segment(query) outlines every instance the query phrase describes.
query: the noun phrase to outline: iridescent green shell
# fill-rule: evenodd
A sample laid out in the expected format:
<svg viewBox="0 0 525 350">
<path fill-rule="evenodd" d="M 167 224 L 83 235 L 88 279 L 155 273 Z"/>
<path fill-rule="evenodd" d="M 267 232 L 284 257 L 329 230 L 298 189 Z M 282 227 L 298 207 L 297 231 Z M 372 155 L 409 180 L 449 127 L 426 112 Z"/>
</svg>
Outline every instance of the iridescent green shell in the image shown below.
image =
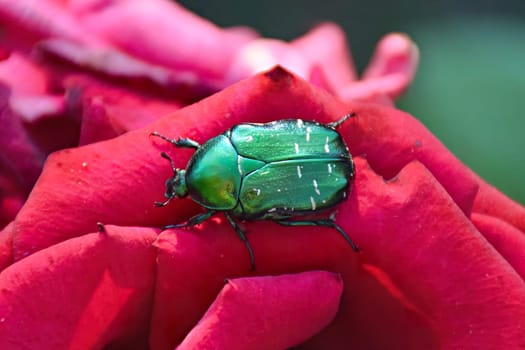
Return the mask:
<svg viewBox="0 0 525 350">
<path fill-rule="evenodd" d="M 347 195 L 350 183 L 354 176 L 354 167 L 352 158 L 341 136 L 334 128 L 313 122 L 303 121 L 299 119 L 291 119 L 262 124 L 240 124 L 207 142 L 198 148 L 188 164 L 185 175 L 185 180 L 190 197 L 207 209 L 229 211 L 236 217 L 249 220 L 289 218 L 298 215 L 306 215 L 332 207 L 342 201 Z"/>
</svg>

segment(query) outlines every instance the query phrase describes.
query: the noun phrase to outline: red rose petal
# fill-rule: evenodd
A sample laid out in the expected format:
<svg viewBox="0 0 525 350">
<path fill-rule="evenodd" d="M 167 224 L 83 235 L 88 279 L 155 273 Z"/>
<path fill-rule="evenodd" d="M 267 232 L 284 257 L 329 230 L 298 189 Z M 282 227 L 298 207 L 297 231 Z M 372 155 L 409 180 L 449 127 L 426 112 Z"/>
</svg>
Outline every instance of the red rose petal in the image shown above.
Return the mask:
<svg viewBox="0 0 525 350">
<path fill-rule="evenodd" d="M 41 39 L 49 37 L 58 37 L 67 38 L 74 41 L 95 44 L 101 44 L 103 41 L 93 36 L 82 27 L 78 25 L 78 19 L 70 15 L 65 6 L 60 6 L 67 3 L 57 1 L 44 1 L 20 0 L 15 2 L 7 1 L 0 3 L 0 18 L 8 31 L 12 32 L 7 38 L 25 39 L 28 48 L 35 42 Z"/>
<path fill-rule="evenodd" d="M 357 348 L 401 348 L 424 349 L 469 346 L 494 348 L 500 345 L 508 349 L 525 341 L 523 334 L 519 330 L 525 318 L 525 291 L 522 281 L 509 264 L 491 247 L 430 173 L 418 162 L 409 163 L 394 181 L 386 182 L 372 171 L 362 159 L 356 158 L 357 176 L 350 199 L 338 206 L 337 221 L 361 248 L 361 253 L 355 254 L 338 233 L 329 228 L 307 227 L 284 227 L 268 222 L 247 222 L 243 224 L 255 254 L 257 274 L 272 275 L 295 271 L 324 270 L 341 272 L 346 286 L 338 315 L 333 324 L 300 347 L 307 349 L 325 348 L 344 349 L 350 344 Z M 248 274 L 250 262 L 247 249 L 221 214 L 214 219 L 188 230 L 169 230 L 159 236 L 158 279 L 151 331 L 151 348 L 166 349 L 175 347 L 197 322 L 220 290 L 224 279 Z"/>
<path fill-rule="evenodd" d="M 28 192 L 38 176 L 40 172 L 44 156 L 31 140 L 21 121 L 12 111 L 9 105 L 9 90 L 0 84 L 0 123 L 2 126 L 0 129 L 0 149 L 5 150 L 0 161 L 0 173 L 2 177 L 13 178 L 13 182 Z M 4 186 L 3 191 L 9 193 L 9 192 Z"/>
<path fill-rule="evenodd" d="M 514 201 L 509 198 L 495 188 L 478 177 L 478 181 L 480 185 L 480 189 L 475 198 L 473 212 L 490 215 L 491 216 L 497 217 L 509 223 L 525 234 L 525 207 Z"/>
<path fill-rule="evenodd" d="M 202 80 L 194 71 L 175 71 L 138 59 L 113 48 L 89 45 L 65 39 L 48 39 L 39 43 L 38 48 L 47 56 L 71 63 L 83 69 L 89 70 L 102 75 L 109 79 L 115 79 L 130 83 L 138 87 L 153 90 L 164 90 L 168 91 L 179 99 L 196 100 L 211 93 L 217 89 L 216 82 Z"/>
<path fill-rule="evenodd" d="M 177 110 L 183 105 L 179 102 L 168 100 L 164 100 L 160 97 L 156 97 L 151 94 L 139 91 L 134 91 L 121 87 L 104 83 L 83 76 L 70 76 L 64 83 L 68 91 L 69 104 L 83 113 L 79 144 L 82 145 L 112 138 L 131 130 L 139 129 L 168 114 Z"/>
<path fill-rule="evenodd" d="M 42 251 L 9 267 L 0 274 L 0 349 L 58 349 L 69 348 L 74 349 L 103 348 L 110 345 L 133 349 L 146 348 L 149 318 L 155 275 L 155 248 L 151 245 L 157 234 L 151 229 L 123 228 L 108 226 L 104 234 L 95 233 L 72 239 Z"/>
<path fill-rule="evenodd" d="M 525 235 L 520 231 L 510 224 L 504 221 L 499 218 L 481 214 L 473 213 L 471 217 L 474 224 L 485 237 L 509 263 L 513 267 L 523 280 L 525 280 L 525 259 L 522 258 L 525 250 Z"/>
<path fill-rule="evenodd" d="M 103 6 L 95 6 L 88 10 L 84 9 L 78 16 L 88 32 L 95 33 L 116 46 L 138 58 L 176 70 L 186 70 L 196 72 L 202 80 L 220 81 L 231 63 L 233 55 L 240 46 L 256 37 L 255 32 L 247 29 L 230 31 L 221 29 L 210 22 L 197 16 L 174 2 L 144 0 L 142 1 L 114 1 Z M 121 23 L 134 23 L 124 28 Z"/>
<path fill-rule="evenodd" d="M 411 81 L 415 74 L 419 58 L 419 52 L 417 47 L 406 34 L 398 33 L 392 33 L 383 37 L 379 43 L 378 43 L 370 63 L 365 70 L 363 74 L 363 80 L 367 80 L 375 78 L 379 78 L 393 74 L 402 73 Z"/>
<path fill-rule="evenodd" d="M 337 221 L 361 247 L 360 260 L 364 267 L 370 265 L 384 272 L 378 274 L 367 268 L 401 305 L 408 314 L 394 313 L 395 307 L 374 307 L 386 301 L 384 295 L 367 289 L 371 284 L 364 274 L 357 272 L 343 273 L 344 284 L 352 286 L 352 293 L 345 291 L 339 315 L 332 325 L 305 345 L 305 349 L 328 348 L 347 348 L 350 342 L 355 348 L 406 348 L 419 349 L 442 348 L 516 348 L 525 341 L 525 335 L 521 330 L 525 325 L 525 288 L 522 281 L 512 268 L 484 239 L 425 168 L 415 161 L 404 168 L 395 180 L 387 183 L 368 169 L 365 162 L 359 157 L 356 161 L 357 175 L 350 201 L 340 206 Z M 313 263 L 318 252 L 327 250 L 320 241 L 301 251 Z M 292 252 L 284 253 L 274 248 L 272 253 L 280 257 L 279 262 L 283 264 L 282 257 L 294 256 Z M 413 321 L 411 331 L 399 325 L 408 319 Z M 424 318 L 417 323 L 413 318 L 417 315 Z M 414 310 L 416 314 L 410 315 L 408 310 Z M 335 271 L 345 271 L 340 267 Z"/>
<path fill-rule="evenodd" d="M 23 204 L 41 170 L 42 164 L 44 160 L 44 154 L 34 143 L 21 121 L 12 111 L 9 104 L 10 97 L 10 93 L 8 89 L 0 84 L 0 133 L 0 147 L 3 151 L 0 160 L 0 229 L 15 218 L 16 214 Z"/>
<path fill-rule="evenodd" d="M 14 193 L 8 194 L 6 190 L 0 199 L 0 230 L 4 228 L 15 218 L 17 214 L 24 204 L 26 196 L 21 193 Z M 2 189 L 13 187 L 12 185 L 8 184 L 1 180 L 0 181 L 1 185 L 0 186 Z"/>
<path fill-rule="evenodd" d="M 324 23 L 317 26 L 303 36 L 296 39 L 291 42 L 291 46 L 299 51 L 301 55 L 309 59 L 312 63 L 319 64 L 323 71 L 326 75 L 329 82 L 336 92 L 354 82 L 357 78 L 357 74 L 353 68 L 354 66 L 348 47 L 348 42 L 345 34 L 341 27 L 334 23 Z"/>
<path fill-rule="evenodd" d="M 398 288 L 430 321 L 442 348 L 458 348 L 467 346 L 474 348 L 514 348 L 525 342 L 525 334 L 520 330 L 525 319 L 525 289 L 522 281 L 512 268 L 485 240 L 425 168 L 416 162 L 408 164 L 393 181 L 386 183 L 380 178 L 367 171 L 362 160 L 357 159 L 357 175 L 350 207 L 343 205 L 337 220 L 352 236 L 361 247 L 363 261 L 381 268 Z"/>
<path fill-rule="evenodd" d="M 29 123 L 38 122 L 47 117 L 51 117 L 64 114 L 66 108 L 63 96 L 43 95 L 37 96 L 13 96 L 10 100 L 11 107 L 16 114 L 21 117 L 24 122 Z"/>
<path fill-rule="evenodd" d="M 232 84 L 238 81 L 254 75 L 260 72 L 270 69 L 276 65 L 280 65 L 294 74 L 304 79 L 308 79 L 312 72 L 313 66 L 312 62 L 289 44 L 283 41 L 275 39 L 259 38 L 248 43 L 239 49 L 232 63 L 227 75 L 227 80 L 228 84 Z"/>
<path fill-rule="evenodd" d="M 150 346 L 153 349 L 172 349 L 183 340 L 187 334 L 199 320 L 220 291 L 224 284 L 225 278 L 231 278 L 246 275 L 249 270 L 249 256 L 243 244 L 222 217 L 222 224 L 218 224 L 219 219 L 212 219 L 190 230 L 167 230 L 160 234 L 155 244 L 158 249 L 158 255 L 157 284 L 155 292 L 155 302 L 152 315 Z"/>
<path fill-rule="evenodd" d="M 413 43 L 407 35 L 394 33 L 385 36 L 378 44 L 373 57 L 369 65 L 364 72 L 362 80 L 339 90 L 339 96 L 348 101 L 357 99 L 367 101 L 381 100 L 385 96 L 394 99 L 407 89 L 413 79 L 416 72 L 419 59 L 419 54 L 417 46 Z"/>
<path fill-rule="evenodd" d="M 111 118 L 108 114 L 106 107 L 103 100 L 94 98 L 96 99 L 90 99 L 84 102 L 82 106 L 83 110 L 82 117 L 82 121 L 79 140 L 79 146 L 111 139 L 124 133 L 126 131 L 113 124 Z"/>
<path fill-rule="evenodd" d="M 466 213 L 470 213 L 475 196 L 478 190 L 477 176 L 457 159 L 437 138 L 416 119 L 401 111 L 370 104 L 366 104 L 354 109 L 357 114 L 356 118 L 341 126 L 352 154 L 365 156 L 373 169 L 387 179 L 393 178 L 405 165 L 414 160 L 418 160 L 428 169 L 447 191 L 461 209 Z"/>
<path fill-rule="evenodd" d="M 10 87 L 13 92 L 17 94 L 28 95 L 38 95 L 47 92 L 49 81 L 48 73 L 39 67 L 24 56 L 18 53 L 11 53 L 8 58 L 0 62 L 0 81 Z"/>
<path fill-rule="evenodd" d="M 406 309 L 366 272 L 357 266 L 357 256 L 339 234 L 332 229 L 313 227 L 285 227 L 267 222 L 243 223 L 255 253 L 256 273 L 263 275 L 278 275 L 296 271 L 327 270 L 344 272 L 344 280 L 352 286 L 345 289 L 337 321 L 338 326 L 319 340 L 327 348 L 347 348 L 349 343 L 364 344 L 368 341 L 372 344 L 416 344 L 423 348 L 430 343 L 428 326 L 414 310 Z M 151 339 L 150 347 L 156 349 L 171 349 L 181 342 L 203 315 L 223 286 L 225 279 L 250 274 L 250 259 L 245 246 L 221 214 L 216 219 L 206 222 L 191 230 L 169 230 L 161 234 L 156 244 L 159 250 L 156 294 L 154 310 L 152 314 Z M 378 323 L 377 319 L 391 320 L 396 324 Z M 386 336 L 374 340 L 378 331 Z"/>
<path fill-rule="evenodd" d="M 227 75 L 227 82 L 233 83 L 279 64 L 288 70 L 312 83 L 329 91 L 333 91 L 337 94 L 340 89 L 344 89 L 355 80 L 356 75 L 344 32 L 340 27 L 332 23 L 325 23 L 318 26 L 303 36 L 289 43 L 279 40 L 262 38 L 251 41 L 239 49 Z"/>
<path fill-rule="evenodd" d="M 337 311 L 343 286 L 339 275 L 323 271 L 314 271 L 291 275 L 284 275 L 273 277 L 257 277 L 233 279 L 224 287 L 206 313 L 197 325 L 176 349 L 202 349 L 206 348 L 225 349 L 282 349 L 297 345 L 321 330 L 333 319 Z"/>
</svg>

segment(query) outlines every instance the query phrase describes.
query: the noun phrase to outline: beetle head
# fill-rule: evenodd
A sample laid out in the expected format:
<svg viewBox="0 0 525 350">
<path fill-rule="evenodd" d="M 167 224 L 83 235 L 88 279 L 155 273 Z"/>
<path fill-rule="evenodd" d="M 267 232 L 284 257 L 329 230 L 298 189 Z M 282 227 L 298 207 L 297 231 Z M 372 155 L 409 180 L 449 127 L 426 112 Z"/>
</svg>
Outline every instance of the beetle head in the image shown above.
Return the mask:
<svg viewBox="0 0 525 350">
<path fill-rule="evenodd" d="M 167 179 L 165 183 L 166 188 L 165 197 L 168 199 L 164 202 L 155 202 L 155 205 L 158 207 L 166 206 L 172 199 L 176 197 L 181 198 L 185 197 L 188 193 L 185 178 L 185 170 L 176 168 L 173 161 L 166 153 L 162 152 L 161 156 L 169 161 L 171 165 L 174 174 L 173 177 Z"/>
</svg>

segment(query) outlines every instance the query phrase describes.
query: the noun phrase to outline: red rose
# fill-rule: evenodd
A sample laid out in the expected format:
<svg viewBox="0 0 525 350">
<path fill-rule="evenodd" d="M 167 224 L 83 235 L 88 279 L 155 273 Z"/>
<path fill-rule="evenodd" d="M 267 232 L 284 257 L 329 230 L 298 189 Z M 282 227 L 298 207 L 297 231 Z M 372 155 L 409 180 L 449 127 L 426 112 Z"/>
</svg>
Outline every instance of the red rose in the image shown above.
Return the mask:
<svg viewBox="0 0 525 350">
<path fill-rule="evenodd" d="M 368 79 L 357 82 L 343 43 L 317 51 L 312 48 L 325 43 L 319 36 L 341 35 L 335 25 L 324 25 L 289 45 L 257 39 L 242 29 L 227 33 L 159 0 L 156 14 L 160 23 L 169 15 L 184 16 L 196 28 L 208 28 L 198 45 L 208 36 L 221 35 L 232 47 L 207 60 L 192 62 L 190 51 L 183 67 L 196 77 L 190 85 L 175 58 L 162 54 L 155 36 L 140 25 L 151 13 L 139 15 L 135 7 L 145 2 L 114 2 L 98 8 L 92 0 L 65 9 L 50 1 L 42 11 L 52 9 L 56 24 L 71 29 L 62 39 L 40 43 L 42 49 L 85 67 L 83 54 L 104 47 L 110 58 L 123 57 L 121 49 L 141 60 L 141 74 L 116 74 L 97 60 L 82 77 L 73 76 L 77 68 L 47 61 L 39 66 L 68 92 L 51 115 L 80 120 L 80 146 L 51 153 L 32 191 L 15 220 L 0 232 L 0 313 L 0 349 L 173 348 L 281 349 L 286 348 L 431 348 L 514 349 L 525 344 L 524 247 L 525 209 L 499 193 L 466 168 L 417 120 L 403 112 L 373 102 L 387 103 L 409 83 L 417 60 L 415 48 L 403 35 L 388 36 L 380 45 L 367 73 Z M 204 141 L 241 122 L 260 122 L 297 117 L 326 123 L 351 111 L 358 114 L 339 129 L 356 161 L 356 176 L 350 197 L 336 208 L 336 221 L 362 249 L 355 253 L 337 232 L 327 227 L 283 227 L 270 221 L 244 222 L 258 267 L 251 273 L 246 249 L 222 214 L 190 229 L 159 231 L 162 225 L 182 222 L 202 209 L 189 199 L 177 199 L 164 208 L 154 208 L 153 202 L 161 199 L 171 168 L 158 153 L 166 151 L 182 169 L 193 151 L 177 148 L 149 137 L 152 131 Z M 296 74 L 279 67 L 225 87 L 258 70 L 247 57 L 253 48 L 270 53 Z M 176 80 L 175 103 L 163 99 L 173 86 L 142 75 L 158 68 Z M 144 50 L 132 41 L 133 33 L 115 33 L 119 15 L 138 26 Z M 5 112 L 23 114 L 13 106 L 13 97 L 28 97 L 11 82 L 11 95 L 4 98 Z M 88 38 L 68 24 L 73 18 L 92 29 Z M 14 17 L 15 5 L 1 5 L 0 14 Z M 220 55 L 235 57 L 237 74 L 223 65 L 229 61 Z M 27 133 L 26 125 L 11 116 L 15 130 Z M 190 105 L 204 91 L 223 90 Z M 31 33 L 39 40 L 49 37 L 42 28 Z M 36 96 L 43 99 L 50 92 L 44 89 Z M 20 156 L 9 160 L 21 168 Z M 318 53 L 332 50 L 339 54 L 324 56 Z M 107 224 L 99 232 L 96 222 Z"/>
</svg>

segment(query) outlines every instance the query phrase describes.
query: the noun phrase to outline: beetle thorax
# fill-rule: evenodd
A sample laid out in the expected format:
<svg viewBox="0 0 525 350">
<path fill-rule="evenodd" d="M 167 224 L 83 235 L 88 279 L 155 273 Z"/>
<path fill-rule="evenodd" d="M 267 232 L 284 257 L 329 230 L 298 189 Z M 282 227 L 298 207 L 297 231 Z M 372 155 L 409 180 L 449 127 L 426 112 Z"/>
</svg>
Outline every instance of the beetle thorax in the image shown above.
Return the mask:
<svg viewBox="0 0 525 350">
<path fill-rule="evenodd" d="M 220 210 L 227 210 L 232 209 L 237 205 L 241 176 L 238 170 L 238 155 L 228 138 L 223 135 L 219 135 L 206 143 L 197 150 L 187 166 L 186 181 L 188 188 L 188 192 L 191 198 L 206 208 Z"/>
</svg>

